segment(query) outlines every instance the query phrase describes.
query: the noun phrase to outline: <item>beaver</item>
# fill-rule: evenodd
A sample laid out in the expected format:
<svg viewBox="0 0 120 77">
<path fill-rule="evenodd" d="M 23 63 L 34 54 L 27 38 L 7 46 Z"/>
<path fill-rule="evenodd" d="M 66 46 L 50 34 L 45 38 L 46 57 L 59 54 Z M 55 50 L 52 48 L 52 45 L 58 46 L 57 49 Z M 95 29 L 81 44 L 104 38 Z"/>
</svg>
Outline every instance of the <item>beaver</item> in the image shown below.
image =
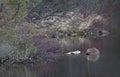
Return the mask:
<svg viewBox="0 0 120 77">
<path fill-rule="evenodd" d="M 93 61 L 94 62 L 98 60 L 100 56 L 100 51 L 96 48 L 89 48 L 88 50 L 87 48 L 86 54 L 88 62 L 89 61 Z"/>
</svg>

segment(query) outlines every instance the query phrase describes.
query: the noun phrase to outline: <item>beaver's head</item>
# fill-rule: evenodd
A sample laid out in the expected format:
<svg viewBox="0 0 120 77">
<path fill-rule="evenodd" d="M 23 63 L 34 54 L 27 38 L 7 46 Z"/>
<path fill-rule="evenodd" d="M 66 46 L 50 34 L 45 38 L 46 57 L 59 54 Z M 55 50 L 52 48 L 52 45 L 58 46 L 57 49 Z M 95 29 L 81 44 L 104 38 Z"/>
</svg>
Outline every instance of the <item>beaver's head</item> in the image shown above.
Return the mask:
<svg viewBox="0 0 120 77">
<path fill-rule="evenodd" d="M 100 55 L 100 51 L 96 48 L 89 48 L 86 52 L 88 62 L 89 61 L 97 61 L 98 60 Z"/>
</svg>

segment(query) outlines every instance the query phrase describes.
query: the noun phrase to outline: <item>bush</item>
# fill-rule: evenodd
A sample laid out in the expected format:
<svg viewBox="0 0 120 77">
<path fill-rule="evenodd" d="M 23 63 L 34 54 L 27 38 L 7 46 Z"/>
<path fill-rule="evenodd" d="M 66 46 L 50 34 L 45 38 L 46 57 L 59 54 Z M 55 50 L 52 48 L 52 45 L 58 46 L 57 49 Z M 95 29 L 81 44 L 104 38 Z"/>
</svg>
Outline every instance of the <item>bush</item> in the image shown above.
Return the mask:
<svg viewBox="0 0 120 77">
<path fill-rule="evenodd" d="M 9 45 L 12 47 L 13 47 L 10 53 L 11 54 L 9 54 L 12 59 L 27 59 L 30 53 L 31 54 L 36 52 L 36 48 L 33 44 L 32 39 L 33 36 L 38 32 L 37 29 L 36 29 L 34 24 L 32 24 L 25 22 L 26 23 L 21 23 L 23 24 L 17 27 L 6 27 L 0 28 L 0 32 L 2 32 L 1 35 L 2 33 L 1 37 L 2 36 L 4 40 L 7 40 Z"/>
</svg>

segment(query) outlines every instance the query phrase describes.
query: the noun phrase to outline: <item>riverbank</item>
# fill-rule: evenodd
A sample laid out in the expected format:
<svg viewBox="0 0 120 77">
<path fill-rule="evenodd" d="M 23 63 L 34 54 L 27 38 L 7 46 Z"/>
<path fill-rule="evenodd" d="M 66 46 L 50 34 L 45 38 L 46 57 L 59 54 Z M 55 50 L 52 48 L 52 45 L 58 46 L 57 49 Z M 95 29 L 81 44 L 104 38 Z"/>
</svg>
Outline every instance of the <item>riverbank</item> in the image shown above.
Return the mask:
<svg viewBox="0 0 120 77">
<path fill-rule="evenodd" d="M 11 20 L 7 21 L 6 19 L 6 25 L 1 24 L 0 29 L 0 47 L 1 51 L 0 60 L 0 64 L 11 63 L 20 63 L 24 64 L 29 63 L 44 62 L 57 60 L 55 59 L 60 58 L 58 57 L 66 51 L 62 50 L 61 43 L 57 41 L 67 37 L 71 38 L 72 37 L 97 38 L 101 38 L 106 36 L 110 34 L 108 27 L 107 27 L 111 21 L 110 22 L 111 18 L 107 13 L 101 12 L 103 11 L 99 9 L 103 9 L 105 10 L 107 9 L 99 6 L 102 5 L 102 2 L 98 2 L 100 1 L 94 3 L 94 1 L 91 3 L 83 0 L 79 3 L 78 4 L 79 0 L 74 0 L 76 1 L 70 0 L 69 2 L 62 0 L 57 2 L 53 0 L 54 1 L 43 1 L 35 6 L 29 11 L 24 7 L 20 8 L 23 10 L 19 10 L 20 12 L 16 17 Z M 12 10 L 10 7 L 7 11 L 7 13 Z M 3 22 L 4 18 L 3 18 L 2 17 L 1 22 Z M 84 4 L 89 4 L 87 5 L 82 5 Z M 24 11 L 23 13 L 20 11 Z M 10 18 L 12 17 L 8 17 L 8 19 Z M 19 17 L 22 16 L 24 17 Z M 3 16 L 4 17 L 4 13 Z"/>
</svg>

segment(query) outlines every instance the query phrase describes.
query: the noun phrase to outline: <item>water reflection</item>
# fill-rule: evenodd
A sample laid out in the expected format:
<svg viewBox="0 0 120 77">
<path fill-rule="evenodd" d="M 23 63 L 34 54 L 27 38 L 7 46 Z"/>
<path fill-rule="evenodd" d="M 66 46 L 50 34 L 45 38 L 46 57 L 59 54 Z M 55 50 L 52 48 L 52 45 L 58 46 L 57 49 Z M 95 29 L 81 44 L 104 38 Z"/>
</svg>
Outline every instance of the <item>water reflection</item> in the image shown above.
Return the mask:
<svg viewBox="0 0 120 77">
<path fill-rule="evenodd" d="M 67 38 L 63 38 L 58 40 L 61 45 L 63 49 L 63 51 L 67 52 L 74 51 L 78 50 L 86 52 L 84 51 L 87 49 L 93 47 L 92 43 L 89 39 L 85 38 L 75 37 L 77 38 L 70 37 L 72 38 L 69 37 Z"/>
<path fill-rule="evenodd" d="M 35 73 L 30 71 L 28 68 L 22 65 L 16 65 L 14 66 L 10 65 L 12 66 L 8 66 L 4 65 L 6 66 L 2 65 L 4 66 L 0 67 L 0 77 L 37 77 Z"/>
<path fill-rule="evenodd" d="M 60 59 L 55 62 L 48 63 L 42 64 L 31 65 L 27 66 L 21 65 L 13 65 L 8 67 L 6 66 L 0 66 L 0 77 L 116 77 L 120 76 L 119 72 L 120 70 L 120 66 L 119 68 L 120 62 L 119 60 L 120 56 L 118 55 L 119 53 L 119 43 L 113 38 L 94 38 L 90 39 L 86 38 L 82 38 L 78 37 L 80 38 L 63 38 L 58 40 L 59 43 L 61 44 L 63 52 L 68 52 L 78 50 L 82 51 L 81 52 L 79 56 L 68 56 L 64 55 L 60 56 Z M 90 53 L 94 51 L 94 53 Z M 87 54 L 89 55 L 86 55 Z"/>
</svg>

